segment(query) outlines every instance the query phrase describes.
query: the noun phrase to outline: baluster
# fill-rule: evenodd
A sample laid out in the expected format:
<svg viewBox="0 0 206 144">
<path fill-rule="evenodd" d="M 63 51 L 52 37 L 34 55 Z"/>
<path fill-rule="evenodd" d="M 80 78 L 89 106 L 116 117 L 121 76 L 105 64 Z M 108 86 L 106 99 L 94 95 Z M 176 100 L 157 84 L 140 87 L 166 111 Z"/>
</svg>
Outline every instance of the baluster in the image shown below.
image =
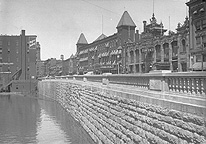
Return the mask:
<svg viewBox="0 0 206 144">
<path fill-rule="evenodd" d="M 188 92 L 188 94 L 191 94 L 192 92 L 191 86 L 192 88 L 191 82 L 192 84 L 191 78 L 187 78 L 187 82 L 188 88 L 187 86 Z"/>
<path fill-rule="evenodd" d="M 170 89 L 171 93 L 174 89 L 173 86 L 174 85 L 174 81 L 172 77 L 171 78 L 171 91 Z"/>
<path fill-rule="evenodd" d="M 200 79 L 198 77 L 196 80 L 196 94 L 200 96 Z"/>
<path fill-rule="evenodd" d="M 204 89 L 204 80 L 206 80 L 206 79 L 201 78 L 200 81 L 200 93 L 202 96 L 206 95 L 206 93 Z"/>
<path fill-rule="evenodd" d="M 175 92 L 175 78 L 171 78 L 173 79 L 173 83 L 172 87 L 173 87 L 172 91 Z"/>
<path fill-rule="evenodd" d="M 186 87 L 186 78 L 183 78 L 183 93 L 186 93 L 187 92 Z"/>
<path fill-rule="evenodd" d="M 183 80 L 180 76 L 179 81 L 179 92 L 182 93 L 183 93 L 184 89 L 183 91 Z"/>
<path fill-rule="evenodd" d="M 195 94 L 196 93 L 195 90 L 195 78 L 191 78 L 191 94 Z"/>
<path fill-rule="evenodd" d="M 178 87 L 178 78 L 175 78 L 175 92 L 179 92 Z"/>
</svg>

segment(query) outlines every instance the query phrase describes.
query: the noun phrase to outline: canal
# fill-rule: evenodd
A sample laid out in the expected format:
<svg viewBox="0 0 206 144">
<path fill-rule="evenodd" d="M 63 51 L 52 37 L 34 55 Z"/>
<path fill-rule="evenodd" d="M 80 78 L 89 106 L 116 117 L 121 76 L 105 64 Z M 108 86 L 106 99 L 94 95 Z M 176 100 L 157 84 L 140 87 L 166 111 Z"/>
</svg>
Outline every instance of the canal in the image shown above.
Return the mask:
<svg viewBox="0 0 206 144">
<path fill-rule="evenodd" d="M 77 121 L 74 120 L 57 102 L 50 100 L 42 100 L 29 97 L 20 96 L 16 95 L 0 95 L 0 144 L 6 144 L 10 143 L 15 144 L 27 144 L 31 143 L 44 144 L 92 144 L 94 143 L 90 136 L 86 132 Z"/>
</svg>

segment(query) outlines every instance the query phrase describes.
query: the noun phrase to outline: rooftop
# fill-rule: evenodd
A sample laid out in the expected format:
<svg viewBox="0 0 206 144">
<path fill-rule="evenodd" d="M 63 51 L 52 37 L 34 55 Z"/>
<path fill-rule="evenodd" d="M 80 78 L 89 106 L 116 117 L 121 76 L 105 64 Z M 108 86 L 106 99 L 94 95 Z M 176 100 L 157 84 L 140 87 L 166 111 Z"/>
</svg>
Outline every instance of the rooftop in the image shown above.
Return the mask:
<svg viewBox="0 0 206 144">
<path fill-rule="evenodd" d="M 88 43 L 83 33 L 82 32 L 77 43 L 78 44 L 88 44 Z"/>
<path fill-rule="evenodd" d="M 132 19 L 127 11 L 125 11 L 122 16 L 117 26 L 117 28 L 121 26 L 131 26 L 136 27 L 136 26 Z"/>
</svg>

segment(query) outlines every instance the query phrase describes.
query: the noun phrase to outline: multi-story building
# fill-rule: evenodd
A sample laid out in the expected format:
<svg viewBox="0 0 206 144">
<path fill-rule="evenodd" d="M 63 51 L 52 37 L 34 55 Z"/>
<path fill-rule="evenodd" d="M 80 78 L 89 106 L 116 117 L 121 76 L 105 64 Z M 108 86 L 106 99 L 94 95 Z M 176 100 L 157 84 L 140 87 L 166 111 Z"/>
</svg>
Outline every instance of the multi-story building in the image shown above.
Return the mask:
<svg viewBox="0 0 206 144">
<path fill-rule="evenodd" d="M 41 55 L 40 51 L 41 53 L 41 48 L 39 42 L 37 42 L 36 45 L 36 68 L 37 78 L 45 76 L 44 75 L 44 61 L 41 61 Z"/>
<path fill-rule="evenodd" d="M 21 30 L 21 35 L 0 35 L 0 68 L 2 81 L 5 86 L 12 79 L 18 79 L 22 80 L 35 79 L 36 77 L 36 35 L 25 35 L 25 30 Z"/>
<path fill-rule="evenodd" d="M 187 71 L 189 68 L 189 49 L 188 45 L 189 39 L 189 23 L 188 18 L 186 18 L 184 23 L 182 26 L 179 22 L 178 26 L 177 31 L 176 33 L 170 31 L 168 36 L 163 33 L 167 31 L 164 27 L 162 23 L 162 21 L 159 25 L 153 13 L 153 15 L 148 25 L 146 21 L 143 21 L 144 26 L 144 30 L 141 34 L 139 40 L 134 43 L 126 43 L 125 48 L 127 52 L 128 58 L 128 63 L 124 66 L 129 68 L 129 73 L 148 72 L 152 70 L 153 69 L 160 70 L 183 71 Z"/>
<path fill-rule="evenodd" d="M 127 11 L 124 12 L 117 26 L 117 33 L 107 37 L 103 34 L 99 36 L 96 40 L 89 44 L 82 33 L 77 43 L 77 52 L 74 58 L 76 62 L 71 61 L 73 66 L 77 66 L 77 73 L 82 74 L 89 71 L 96 73 L 112 72 L 113 73 L 137 73 L 148 72 L 152 70 L 169 70 L 179 72 L 194 70 L 206 70 L 206 13 L 205 15 L 206 4 L 205 0 L 192 0 L 188 3 L 190 16 L 185 18 L 184 24 L 178 23 L 176 32 L 169 31 L 167 35 L 163 34 L 167 31 L 164 27 L 162 22 L 158 23 L 153 13 L 152 17 L 149 24 L 145 21 L 143 21 L 143 31 L 140 35 L 137 29 L 135 33 L 135 24 Z M 74 72 L 74 69 L 70 68 Z"/>
<path fill-rule="evenodd" d="M 120 73 L 125 72 L 125 71 L 122 66 L 123 63 L 125 63 L 123 56 L 122 46 L 127 42 L 129 41 L 134 42 L 135 40 L 135 35 L 139 35 L 135 33 L 135 28 L 136 26 L 132 19 L 127 11 L 125 11 L 122 16 L 116 28 L 117 28 L 117 33 L 114 34 L 108 37 L 103 34 L 100 35 L 96 40 L 89 44 L 88 44 L 84 34 L 81 34 L 79 39 L 76 45 L 77 45 L 77 54 L 75 55 L 77 60 L 77 73 L 82 74 L 89 71 L 94 71 L 94 73 L 106 73 L 104 72 Z"/>
<path fill-rule="evenodd" d="M 195 70 L 206 70 L 206 0 L 189 0 L 191 1 L 187 2 L 187 6 L 189 7 L 189 20 L 190 38 L 189 42 L 190 52 L 190 58 L 191 68 Z"/>
<path fill-rule="evenodd" d="M 45 70 L 44 69 L 44 74 L 42 75 L 47 76 L 56 76 L 61 75 L 63 71 L 62 72 L 63 68 L 63 60 L 58 60 L 55 58 L 51 58 L 49 59 L 44 61 L 44 66 L 43 66 Z"/>
</svg>

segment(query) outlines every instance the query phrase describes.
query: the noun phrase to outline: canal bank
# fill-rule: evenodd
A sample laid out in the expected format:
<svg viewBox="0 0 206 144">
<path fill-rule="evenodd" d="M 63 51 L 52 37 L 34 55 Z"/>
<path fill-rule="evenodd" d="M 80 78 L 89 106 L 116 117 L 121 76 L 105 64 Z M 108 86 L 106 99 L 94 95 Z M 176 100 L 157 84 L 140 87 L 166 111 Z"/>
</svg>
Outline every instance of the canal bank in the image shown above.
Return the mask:
<svg viewBox="0 0 206 144">
<path fill-rule="evenodd" d="M 75 121 L 74 118 L 65 111 L 60 104 L 55 101 L 48 99 L 42 99 L 34 97 L 19 95 L 15 93 L 5 94 L 2 93 L 0 96 L 0 144 L 16 143 L 27 144 L 32 143 L 43 144 L 47 143 L 52 144 L 60 143 L 71 144 L 82 144 L 84 143 L 89 144 L 93 144 L 94 142 L 78 122 Z"/>
<path fill-rule="evenodd" d="M 92 85 L 88 82 L 82 82 L 74 80 L 65 80 L 44 80 L 39 83 L 39 92 L 43 95 L 48 96 L 57 101 L 79 121 L 84 129 L 85 129 L 96 143 L 137 143 L 147 144 L 152 143 L 171 143 L 175 144 L 188 143 L 200 143 L 204 144 L 206 141 L 206 136 L 204 112 L 204 107 L 199 115 L 191 114 L 192 110 L 187 110 L 188 112 L 181 111 L 170 108 L 167 108 L 156 104 L 152 104 L 152 97 L 145 100 L 143 95 L 139 95 L 140 99 L 135 99 L 138 94 L 132 96 L 127 92 L 110 92 L 112 89 L 105 90 L 103 85 L 101 83 Z M 185 108 L 184 103 L 173 102 L 178 108 L 180 107 Z M 164 100 L 164 103 L 168 103 L 169 100 Z M 193 106 L 187 108 L 196 108 Z"/>
</svg>

